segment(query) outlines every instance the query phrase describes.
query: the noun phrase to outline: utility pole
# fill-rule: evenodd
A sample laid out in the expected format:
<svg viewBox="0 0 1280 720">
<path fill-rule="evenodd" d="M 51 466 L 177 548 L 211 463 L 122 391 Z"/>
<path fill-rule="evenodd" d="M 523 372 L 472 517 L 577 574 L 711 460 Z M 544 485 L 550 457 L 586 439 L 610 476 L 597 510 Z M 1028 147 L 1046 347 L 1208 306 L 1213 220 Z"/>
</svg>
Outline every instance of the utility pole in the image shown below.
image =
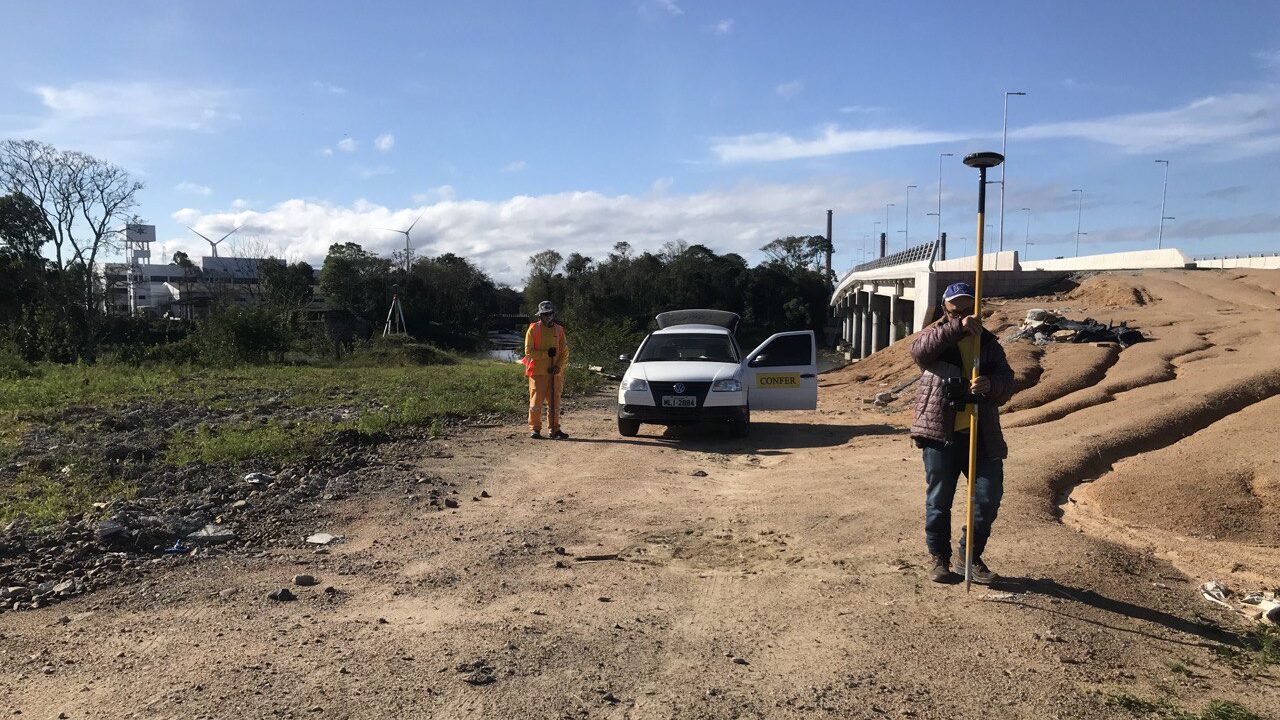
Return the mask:
<svg viewBox="0 0 1280 720">
<path fill-rule="evenodd" d="M 941 153 L 939 157 L 939 171 L 938 182 L 937 205 L 937 212 L 938 238 L 941 238 L 941 220 L 942 216 L 941 209 L 943 157 L 953 157 L 955 153 Z"/>
<path fill-rule="evenodd" d="M 1026 232 L 1024 240 L 1025 245 L 1024 252 L 1024 258 L 1029 255 L 1029 228 L 1031 212 L 1029 208 L 1024 207 L 1019 210 L 1027 212 L 1026 219 Z"/>
<path fill-rule="evenodd" d="M 1173 219 L 1165 217 L 1166 208 L 1167 190 L 1167 186 L 1169 167 L 1169 160 L 1155 160 L 1155 162 L 1164 164 L 1165 168 L 1162 195 L 1162 199 L 1158 235 L 1158 249 L 1162 248 L 1163 225 L 1165 219 Z"/>
<path fill-rule="evenodd" d="M 904 208 L 904 250 L 909 247 L 909 203 L 910 189 L 918 189 L 918 186 L 914 185 L 908 185 L 906 188 L 906 196 Z"/>
<path fill-rule="evenodd" d="M 998 250 L 1003 251 L 1003 243 L 1005 191 L 1007 166 L 1007 117 L 1008 100 L 1009 96 L 1026 96 L 1025 92 L 1017 92 L 1005 91 L 1004 96 L 1004 105 L 1002 129 L 1002 148 L 1001 153 L 1006 159 L 1005 163 L 1001 164 L 1000 195 L 1000 210 Z"/>
<path fill-rule="evenodd" d="M 1082 189 L 1072 189 L 1072 192 L 1080 193 L 1078 205 L 1078 218 L 1076 236 L 1076 242 L 1075 255 L 1079 257 L 1079 246 L 1081 234 L 1082 204 L 1083 202 L 1084 190 Z"/>
</svg>

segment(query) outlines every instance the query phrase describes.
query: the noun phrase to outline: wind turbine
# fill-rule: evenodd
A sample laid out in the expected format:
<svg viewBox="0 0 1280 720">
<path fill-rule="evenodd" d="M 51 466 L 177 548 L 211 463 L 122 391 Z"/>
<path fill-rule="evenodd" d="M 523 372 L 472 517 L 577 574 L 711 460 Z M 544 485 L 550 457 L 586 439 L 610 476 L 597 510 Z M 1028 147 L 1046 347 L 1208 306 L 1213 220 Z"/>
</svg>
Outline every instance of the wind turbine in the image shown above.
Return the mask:
<svg viewBox="0 0 1280 720">
<path fill-rule="evenodd" d="M 205 240 L 210 244 L 211 248 L 212 257 L 218 257 L 217 246 L 223 241 L 243 227 L 243 225 L 235 226 L 235 227 L 215 242 L 208 237 L 188 226 L 188 229 Z"/>
<path fill-rule="evenodd" d="M 404 268 L 407 273 L 411 268 L 412 260 L 412 249 L 410 243 L 410 233 L 413 228 L 425 213 L 424 210 L 411 224 L 408 228 L 403 230 L 388 228 L 377 228 L 381 230 L 399 233 L 405 235 L 405 245 Z"/>
</svg>

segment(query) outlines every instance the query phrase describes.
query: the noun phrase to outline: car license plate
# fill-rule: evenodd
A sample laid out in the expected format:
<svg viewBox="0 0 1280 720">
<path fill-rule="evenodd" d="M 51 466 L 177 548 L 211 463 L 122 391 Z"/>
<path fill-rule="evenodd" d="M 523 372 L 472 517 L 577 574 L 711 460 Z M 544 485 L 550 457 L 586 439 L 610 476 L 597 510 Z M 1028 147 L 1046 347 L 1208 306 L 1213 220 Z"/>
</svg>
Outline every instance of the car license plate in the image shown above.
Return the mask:
<svg viewBox="0 0 1280 720">
<path fill-rule="evenodd" d="M 662 403 L 663 407 L 693 408 L 696 407 L 696 398 L 693 396 L 662 396 Z"/>
</svg>

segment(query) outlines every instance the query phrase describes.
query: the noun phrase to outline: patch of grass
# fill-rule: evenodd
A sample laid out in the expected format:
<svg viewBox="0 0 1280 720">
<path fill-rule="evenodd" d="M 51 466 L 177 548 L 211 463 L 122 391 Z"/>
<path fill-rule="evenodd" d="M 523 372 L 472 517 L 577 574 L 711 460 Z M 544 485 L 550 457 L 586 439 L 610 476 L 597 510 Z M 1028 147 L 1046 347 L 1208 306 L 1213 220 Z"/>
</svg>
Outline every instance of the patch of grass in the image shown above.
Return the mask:
<svg viewBox="0 0 1280 720">
<path fill-rule="evenodd" d="M 1177 660 L 1169 659 L 1164 662 L 1170 671 L 1177 674 L 1181 674 L 1189 676 L 1192 675 L 1186 664 Z"/>
<path fill-rule="evenodd" d="M 1211 700 L 1200 714 L 1183 711 L 1167 697 L 1149 700 L 1126 693 L 1120 693 L 1109 696 L 1105 704 L 1123 711 L 1134 717 L 1145 718 L 1160 718 L 1166 720 L 1262 720 L 1259 716 L 1237 703 L 1223 700 Z"/>
<path fill-rule="evenodd" d="M 1137 717 L 1155 716 L 1160 717 L 1176 717 L 1170 713 L 1180 712 L 1172 702 L 1166 698 L 1162 698 L 1155 700 L 1149 700 L 1127 693 L 1120 693 L 1109 696 L 1106 703 L 1109 707 L 1117 708 Z"/>
<path fill-rule="evenodd" d="M 527 403 L 527 381 L 519 364 L 477 360 L 448 365 L 393 367 L 344 367 L 244 366 L 227 369 L 205 369 L 171 366 L 141 368 L 124 365 L 76 366 L 40 366 L 32 376 L 0 383 L 0 416 L 52 414 L 73 406 L 106 407 L 167 399 L 217 408 L 235 408 L 251 401 L 275 397 L 290 407 L 330 407 L 352 402 L 388 405 L 398 409 L 405 398 L 419 398 L 426 413 L 462 417 L 491 413 L 519 413 Z M 604 380 L 581 369 L 571 368 L 567 375 L 566 396 L 598 388 Z"/>
<path fill-rule="evenodd" d="M 1280 631 L 1276 627 L 1260 626 L 1258 628 L 1249 630 L 1242 638 L 1246 651 L 1254 662 L 1260 665 L 1280 665 Z"/>
<path fill-rule="evenodd" d="M 0 522 L 6 523 L 19 518 L 24 519 L 37 529 L 52 526 L 70 516 L 85 512 L 96 502 L 103 502 L 122 497 L 132 497 L 136 490 L 135 486 L 123 480 L 89 472 L 81 472 L 74 469 L 67 473 L 48 474 L 24 469 L 13 482 L 0 486 Z"/>
<path fill-rule="evenodd" d="M 1260 716 L 1233 702 L 1213 699 L 1199 716 L 1201 720 L 1261 720 Z"/>
<path fill-rule="evenodd" d="M 321 438 L 326 428 L 318 424 L 303 423 L 289 426 L 271 421 L 264 424 L 234 424 L 213 429 L 203 426 L 199 427 L 194 434 L 188 432 L 170 433 L 168 449 L 163 459 L 170 464 L 183 465 L 199 462 L 211 464 L 225 462 L 238 462 L 252 458 L 282 461 L 292 460 L 304 456 L 307 449 Z"/>
</svg>

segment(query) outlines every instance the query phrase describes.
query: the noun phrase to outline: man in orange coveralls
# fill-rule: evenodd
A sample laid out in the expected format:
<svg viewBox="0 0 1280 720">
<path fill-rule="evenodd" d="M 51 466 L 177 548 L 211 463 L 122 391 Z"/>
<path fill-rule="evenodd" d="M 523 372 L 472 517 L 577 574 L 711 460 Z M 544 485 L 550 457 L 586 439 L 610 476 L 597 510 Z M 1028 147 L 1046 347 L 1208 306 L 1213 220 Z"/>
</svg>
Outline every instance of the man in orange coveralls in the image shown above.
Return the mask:
<svg viewBox="0 0 1280 720">
<path fill-rule="evenodd" d="M 538 307 L 539 320 L 530 324 L 526 332 L 523 362 L 529 382 L 529 425 L 532 438 L 542 439 L 542 405 L 548 405 L 548 422 L 551 439 L 567 439 L 568 435 L 560 429 L 560 398 L 563 388 L 563 370 L 567 365 L 569 351 L 563 326 L 555 321 L 555 307 L 550 301 L 542 301 Z"/>
</svg>

